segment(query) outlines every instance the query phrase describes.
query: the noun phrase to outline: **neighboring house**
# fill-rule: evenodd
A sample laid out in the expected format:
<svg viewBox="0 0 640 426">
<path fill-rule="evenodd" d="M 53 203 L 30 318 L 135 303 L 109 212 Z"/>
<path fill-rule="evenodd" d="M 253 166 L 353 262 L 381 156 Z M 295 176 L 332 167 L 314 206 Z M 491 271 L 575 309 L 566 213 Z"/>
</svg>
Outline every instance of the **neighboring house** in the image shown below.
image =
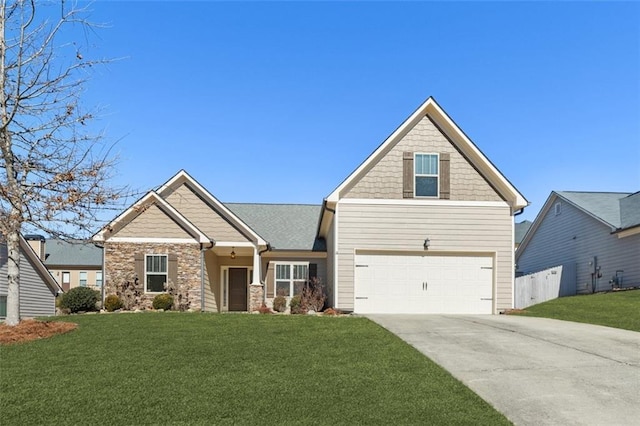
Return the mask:
<svg viewBox="0 0 640 426">
<path fill-rule="evenodd" d="M 79 241 L 65 241 L 57 239 L 46 239 L 39 235 L 25 235 L 26 240 L 38 255 L 61 287 L 66 291 L 74 287 L 83 286 L 101 290 L 103 281 L 102 262 L 102 249 L 91 242 Z"/>
<path fill-rule="evenodd" d="M 514 248 L 517 250 L 521 243 L 524 237 L 528 231 L 532 224 L 532 222 L 528 220 L 525 220 L 521 222 L 515 223 L 515 231 Z"/>
<path fill-rule="evenodd" d="M 513 307 L 513 277 L 514 216 L 529 204 L 522 196 L 436 103 L 431 97 L 390 136 L 363 163 L 318 206 L 222 203 L 183 170 L 157 190 L 148 193 L 94 236 L 94 241 L 104 244 L 105 295 L 114 293 L 128 281 L 142 294 L 141 307 L 149 307 L 154 296 L 165 291 L 165 282 L 191 301 L 191 308 L 207 311 L 253 311 L 279 294 L 289 297 L 298 292 L 309 278 L 316 277 L 328 286 L 329 304 L 339 309 L 359 313 L 379 312 L 444 313 L 494 313 Z"/>
<path fill-rule="evenodd" d="M 527 274 L 562 265 L 575 272 L 575 276 L 569 277 L 573 294 L 609 290 L 613 287 L 640 286 L 640 193 L 576 192 L 559 192 L 553 191 L 548 198 L 516 253 L 517 269 L 519 273 Z"/>
<path fill-rule="evenodd" d="M 25 239 L 21 235 L 20 242 L 20 319 L 42 316 L 50 316 L 55 315 L 55 298 L 62 290 L 42 263 Z M 4 241 L 0 241 L 0 318 L 6 318 L 8 282 L 8 253 L 7 246 Z"/>
</svg>

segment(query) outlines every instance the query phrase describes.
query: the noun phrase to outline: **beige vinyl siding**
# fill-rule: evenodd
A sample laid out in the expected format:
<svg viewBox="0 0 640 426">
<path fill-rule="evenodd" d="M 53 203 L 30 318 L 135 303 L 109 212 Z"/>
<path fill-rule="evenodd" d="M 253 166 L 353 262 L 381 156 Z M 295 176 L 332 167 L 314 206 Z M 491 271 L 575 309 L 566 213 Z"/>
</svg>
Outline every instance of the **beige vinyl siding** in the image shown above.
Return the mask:
<svg viewBox="0 0 640 426">
<path fill-rule="evenodd" d="M 55 315 L 55 295 L 45 282 L 36 268 L 24 254 L 22 248 L 20 251 L 20 307 L 19 309 L 21 318 L 29 318 L 41 316 L 50 316 Z M 7 274 L 8 272 L 8 264 L 4 261 L 0 266 L 0 295 L 7 296 L 8 286 Z M 6 244 L 0 244 L 0 250 L 3 250 L 3 254 L 0 258 L 7 259 L 7 249 Z"/>
<path fill-rule="evenodd" d="M 327 279 L 326 284 L 328 300 L 328 306 L 334 306 L 334 293 L 335 287 L 334 282 L 335 260 L 335 241 L 334 237 L 335 221 L 335 217 L 332 216 L 327 235 L 325 239 L 327 252 L 326 269 L 326 273 Z"/>
<path fill-rule="evenodd" d="M 154 204 L 137 216 L 130 222 L 115 233 L 118 237 L 157 238 L 193 238 L 186 231 L 168 216 L 159 208 Z"/>
<path fill-rule="evenodd" d="M 228 222 L 216 211 L 212 208 L 199 197 L 185 184 L 184 184 L 165 198 L 169 203 L 200 230 L 208 236 L 217 241 L 240 241 L 244 242 L 250 240 Z"/>
<path fill-rule="evenodd" d="M 415 126 L 379 161 L 372 166 L 368 172 L 342 196 L 348 198 L 403 199 L 403 152 L 424 153 L 448 153 L 450 157 L 450 200 L 483 201 L 503 201 L 496 192 L 468 161 L 458 151 L 432 122 L 426 115 L 419 123 Z"/>
<path fill-rule="evenodd" d="M 272 299 L 274 294 L 275 272 L 275 263 L 301 262 L 307 262 L 310 264 L 317 264 L 317 275 L 326 289 L 327 289 L 327 270 L 326 266 L 327 262 L 325 258 L 315 258 L 305 257 L 302 252 L 299 256 L 295 256 L 283 258 L 268 258 L 268 266 L 265 281 L 267 298 Z"/>
<path fill-rule="evenodd" d="M 533 233 L 529 242 L 515 253 L 518 271 L 526 274 L 546 269 L 550 267 L 574 263 L 576 267 L 576 293 L 591 293 L 591 270 L 590 261 L 597 256 L 597 263 L 601 268 L 602 277 L 598 280 L 597 291 L 611 289 L 609 281 L 619 269 L 624 271 L 623 286 L 640 285 L 640 234 L 622 238 L 612 233 L 611 228 L 568 203 L 561 201 L 561 214 L 555 215 L 555 202 L 551 203 L 550 207 Z"/>
<path fill-rule="evenodd" d="M 442 205 L 388 205 L 338 203 L 338 286 L 338 309 L 352 310 L 354 299 L 354 254 L 357 249 L 424 252 L 423 244 L 426 237 L 432 242 L 427 254 L 435 255 L 439 252 L 453 252 L 464 254 L 485 253 L 495 255 L 494 284 L 494 313 L 512 307 L 513 269 L 512 265 L 513 235 L 512 217 L 508 206 L 453 206 L 443 200 Z"/>
<path fill-rule="evenodd" d="M 219 312 L 220 288 L 220 275 L 219 260 L 217 255 L 211 250 L 205 251 L 205 256 L 204 281 L 205 279 L 204 291 L 205 311 L 210 312 Z"/>
<path fill-rule="evenodd" d="M 70 272 L 70 288 L 72 288 L 80 286 L 80 272 L 87 272 L 87 287 L 98 289 L 102 288 L 96 286 L 96 273 L 102 271 L 102 267 L 97 267 L 93 266 L 89 267 L 76 266 L 70 267 L 65 267 L 51 266 L 47 265 L 47 267 L 54 278 L 59 285 L 62 286 L 62 272 Z"/>
</svg>

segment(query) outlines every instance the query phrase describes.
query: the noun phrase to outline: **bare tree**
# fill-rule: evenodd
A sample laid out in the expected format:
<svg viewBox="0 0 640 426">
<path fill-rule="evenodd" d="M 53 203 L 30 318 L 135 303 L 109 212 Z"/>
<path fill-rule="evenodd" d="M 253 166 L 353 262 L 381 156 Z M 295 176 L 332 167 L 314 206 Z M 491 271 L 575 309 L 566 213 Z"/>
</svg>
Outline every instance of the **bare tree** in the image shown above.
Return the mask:
<svg viewBox="0 0 640 426">
<path fill-rule="evenodd" d="M 65 1 L 0 0 L 0 113 L 1 117 L 0 138 L 0 234 L 6 240 L 8 255 L 7 325 L 19 323 L 20 272 L 19 239 L 24 227 L 42 231 L 52 236 L 71 238 L 86 235 L 96 229 L 100 211 L 111 207 L 125 195 L 126 188 L 113 187 L 109 182 L 114 172 L 115 160 L 101 133 L 93 131 L 88 124 L 95 116 L 79 106 L 83 87 L 94 66 L 107 62 L 102 59 L 89 59 L 83 50 L 94 25 L 87 21 L 87 10 Z"/>
</svg>

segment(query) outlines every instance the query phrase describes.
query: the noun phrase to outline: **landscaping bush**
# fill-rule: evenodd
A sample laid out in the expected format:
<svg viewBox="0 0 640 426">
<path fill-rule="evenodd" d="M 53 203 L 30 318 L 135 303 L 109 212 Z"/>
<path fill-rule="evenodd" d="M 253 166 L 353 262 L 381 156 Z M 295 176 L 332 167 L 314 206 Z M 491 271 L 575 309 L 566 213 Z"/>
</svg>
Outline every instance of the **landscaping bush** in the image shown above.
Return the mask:
<svg viewBox="0 0 640 426">
<path fill-rule="evenodd" d="M 301 295 L 301 304 L 305 311 L 312 310 L 316 312 L 320 312 L 324 308 L 326 297 L 324 292 L 324 288 L 320 279 L 316 278 L 312 278 L 310 282 L 303 288 Z"/>
<path fill-rule="evenodd" d="M 115 294 L 111 294 L 105 298 L 104 307 L 108 312 L 112 312 L 123 308 L 123 303 L 121 299 L 116 295 Z"/>
<path fill-rule="evenodd" d="M 157 310 L 162 309 L 166 311 L 171 309 L 174 303 L 174 297 L 169 294 L 158 294 L 154 299 L 152 303 L 153 308 Z"/>
<path fill-rule="evenodd" d="M 60 301 L 60 308 L 67 309 L 72 313 L 97 311 L 96 305 L 99 299 L 99 292 L 87 287 L 75 287 L 64 293 Z"/>
<path fill-rule="evenodd" d="M 302 314 L 306 313 L 307 309 L 305 305 L 303 303 L 302 298 L 300 294 L 299 294 L 292 297 L 290 303 L 290 310 L 292 314 Z"/>
<path fill-rule="evenodd" d="M 284 312 L 286 309 L 287 302 L 285 297 L 283 296 L 278 296 L 274 298 L 273 305 L 273 309 L 278 312 Z"/>
</svg>

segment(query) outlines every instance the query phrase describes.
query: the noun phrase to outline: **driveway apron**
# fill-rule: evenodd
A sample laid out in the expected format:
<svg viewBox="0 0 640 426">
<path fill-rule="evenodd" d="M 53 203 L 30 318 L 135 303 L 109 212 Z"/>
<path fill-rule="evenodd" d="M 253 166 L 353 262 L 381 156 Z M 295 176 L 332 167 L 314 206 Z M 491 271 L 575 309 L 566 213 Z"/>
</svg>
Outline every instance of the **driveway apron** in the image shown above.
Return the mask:
<svg viewBox="0 0 640 426">
<path fill-rule="evenodd" d="M 640 333 L 606 327 L 541 318 L 498 315 L 475 316 L 459 315 L 367 315 L 371 319 L 409 343 L 452 374 L 517 425 L 640 425 Z"/>
</svg>

